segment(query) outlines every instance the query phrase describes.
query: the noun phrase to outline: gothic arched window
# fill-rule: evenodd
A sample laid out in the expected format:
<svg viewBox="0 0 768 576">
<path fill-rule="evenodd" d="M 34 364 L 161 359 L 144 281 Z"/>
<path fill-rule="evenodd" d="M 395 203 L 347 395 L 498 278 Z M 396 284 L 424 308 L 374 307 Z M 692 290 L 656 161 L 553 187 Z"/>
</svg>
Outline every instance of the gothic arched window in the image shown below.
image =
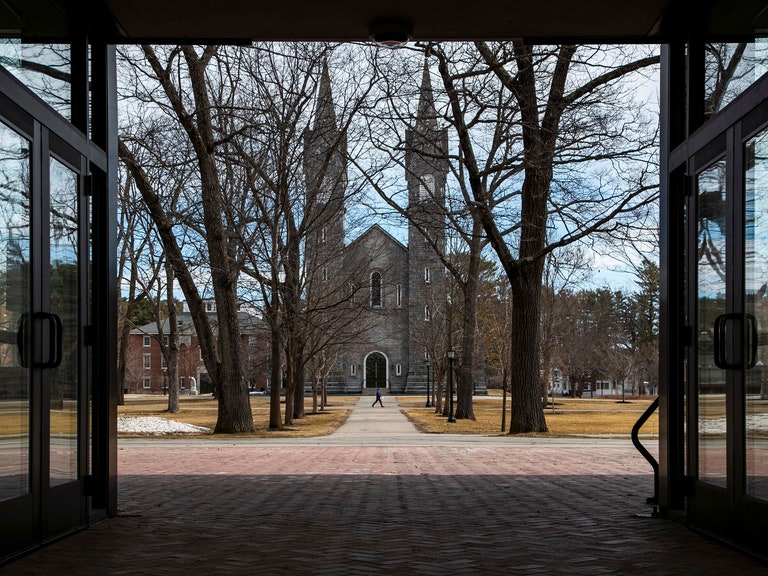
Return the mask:
<svg viewBox="0 0 768 576">
<path fill-rule="evenodd" d="M 371 303 L 371 307 L 382 307 L 383 303 L 382 292 L 382 275 L 378 272 L 373 272 L 370 277 Z"/>
<path fill-rule="evenodd" d="M 424 200 L 429 199 L 434 197 L 435 187 L 435 179 L 432 174 L 428 174 L 421 177 L 419 185 L 418 194 L 418 200 Z"/>
<path fill-rule="evenodd" d="M 322 179 L 319 186 L 318 195 L 318 203 L 326 204 L 330 201 L 331 195 L 333 191 L 334 185 L 332 180 L 329 175 L 325 175 Z"/>
</svg>

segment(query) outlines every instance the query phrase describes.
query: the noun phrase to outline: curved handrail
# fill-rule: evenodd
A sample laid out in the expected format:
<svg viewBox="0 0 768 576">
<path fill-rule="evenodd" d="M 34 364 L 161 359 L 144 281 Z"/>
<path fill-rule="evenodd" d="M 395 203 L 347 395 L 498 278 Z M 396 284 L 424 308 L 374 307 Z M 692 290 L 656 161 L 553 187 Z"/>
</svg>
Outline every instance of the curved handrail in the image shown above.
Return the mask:
<svg viewBox="0 0 768 576">
<path fill-rule="evenodd" d="M 639 431 L 653 413 L 659 407 L 659 397 L 657 396 L 651 404 L 640 417 L 634 425 L 631 432 L 631 436 L 632 442 L 635 447 L 645 458 L 652 466 L 654 474 L 654 493 L 652 499 L 648 498 L 648 503 L 657 505 L 658 501 L 659 473 L 659 466 L 658 462 L 639 440 Z"/>
</svg>

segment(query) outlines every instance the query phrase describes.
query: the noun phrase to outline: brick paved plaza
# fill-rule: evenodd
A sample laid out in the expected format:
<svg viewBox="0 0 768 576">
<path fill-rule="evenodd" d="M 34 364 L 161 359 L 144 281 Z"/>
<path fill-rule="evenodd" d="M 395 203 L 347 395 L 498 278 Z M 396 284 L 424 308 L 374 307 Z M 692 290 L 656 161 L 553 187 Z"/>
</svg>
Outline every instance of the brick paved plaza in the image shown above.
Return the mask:
<svg viewBox="0 0 768 576">
<path fill-rule="evenodd" d="M 403 435 L 387 447 L 386 434 L 374 435 L 371 429 L 365 435 L 380 442 L 338 441 L 341 437 L 301 441 L 120 441 L 119 515 L 0 568 L 2 575 L 93 574 L 199 575 L 230 574 L 390 574 L 641 575 L 768 575 L 767 565 L 668 520 L 636 517 L 650 511 L 643 502 L 652 492 L 651 468 L 633 449 L 629 440 L 541 440 L 517 438 L 466 439 L 412 434 L 412 443 Z M 378 413 L 382 423 L 400 416 L 392 401 Z M 358 408 L 354 416 L 370 426 L 371 413 Z"/>
</svg>

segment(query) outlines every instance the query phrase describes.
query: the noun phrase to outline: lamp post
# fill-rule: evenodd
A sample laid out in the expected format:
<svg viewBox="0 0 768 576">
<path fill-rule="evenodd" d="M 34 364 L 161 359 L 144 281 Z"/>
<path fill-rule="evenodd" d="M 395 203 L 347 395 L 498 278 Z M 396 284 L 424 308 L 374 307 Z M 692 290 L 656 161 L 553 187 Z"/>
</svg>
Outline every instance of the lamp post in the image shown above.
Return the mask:
<svg viewBox="0 0 768 576">
<path fill-rule="evenodd" d="M 430 366 L 431 364 L 428 358 L 425 362 L 427 371 L 427 392 L 426 403 L 425 407 L 431 407 L 431 403 L 430 382 Z"/>
<path fill-rule="evenodd" d="M 453 372 L 454 349 L 452 348 L 448 350 L 449 368 L 449 412 L 448 423 L 455 423 L 456 419 L 454 415 L 454 411 L 453 398 L 454 393 Z"/>
</svg>

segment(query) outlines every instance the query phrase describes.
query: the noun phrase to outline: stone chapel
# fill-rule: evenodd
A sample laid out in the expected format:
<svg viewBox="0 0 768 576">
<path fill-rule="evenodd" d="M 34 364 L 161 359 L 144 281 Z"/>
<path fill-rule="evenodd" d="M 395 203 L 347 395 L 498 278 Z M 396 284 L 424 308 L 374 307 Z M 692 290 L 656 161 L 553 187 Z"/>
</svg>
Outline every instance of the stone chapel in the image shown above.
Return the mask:
<svg viewBox="0 0 768 576">
<path fill-rule="evenodd" d="M 318 90 L 317 107 L 313 127 L 305 133 L 306 210 L 312 215 L 307 242 L 307 298 L 310 322 L 309 347 L 322 350 L 307 371 L 307 380 L 326 376 L 328 393 L 360 393 L 381 388 L 392 394 L 426 394 L 428 365 L 443 359 L 449 346 L 446 305 L 449 282 L 439 256 L 446 248 L 445 186 L 449 170 L 447 129 L 439 127 L 429 72 L 425 61 L 415 122 L 405 133 L 404 174 L 408 192 L 408 244 L 404 245 L 376 223 L 349 243 L 345 243 L 345 200 L 347 185 L 346 139 L 337 126 L 328 67 L 324 65 Z"/>
</svg>

